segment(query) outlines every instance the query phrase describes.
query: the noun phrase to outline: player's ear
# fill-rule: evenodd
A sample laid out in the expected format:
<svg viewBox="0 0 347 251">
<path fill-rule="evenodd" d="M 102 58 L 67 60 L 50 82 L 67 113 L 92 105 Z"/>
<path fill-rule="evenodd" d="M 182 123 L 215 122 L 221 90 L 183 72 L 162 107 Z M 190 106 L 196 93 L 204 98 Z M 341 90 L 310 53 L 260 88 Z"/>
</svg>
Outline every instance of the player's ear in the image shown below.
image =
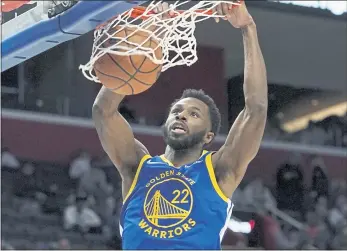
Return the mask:
<svg viewBox="0 0 347 251">
<path fill-rule="evenodd" d="M 208 144 L 214 139 L 215 135 L 213 132 L 208 132 L 205 137 L 205 142 L 203 143 Z"/>
</svg>

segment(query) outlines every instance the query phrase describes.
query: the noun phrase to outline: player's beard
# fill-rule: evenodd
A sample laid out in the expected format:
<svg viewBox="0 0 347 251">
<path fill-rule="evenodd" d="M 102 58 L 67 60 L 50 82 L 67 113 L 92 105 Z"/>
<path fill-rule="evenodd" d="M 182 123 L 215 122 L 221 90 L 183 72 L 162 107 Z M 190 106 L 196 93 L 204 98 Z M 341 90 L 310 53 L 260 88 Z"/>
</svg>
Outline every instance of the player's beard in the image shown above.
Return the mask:
<svg viewBox="0 0 347 251">
<path fill-rule="evenodd" d="M 194 147 L 202 143 L 206 132 L 205 131 L 201 131 L 190 135 L 181 135 L 177 137 L 170 135 L 170 133 L 169 129 L 165 124 L 162 128 L 163 130 L 164 142 L 174 150 L 178 151 L 182 150 L 186 150 Z"/>
</svg>

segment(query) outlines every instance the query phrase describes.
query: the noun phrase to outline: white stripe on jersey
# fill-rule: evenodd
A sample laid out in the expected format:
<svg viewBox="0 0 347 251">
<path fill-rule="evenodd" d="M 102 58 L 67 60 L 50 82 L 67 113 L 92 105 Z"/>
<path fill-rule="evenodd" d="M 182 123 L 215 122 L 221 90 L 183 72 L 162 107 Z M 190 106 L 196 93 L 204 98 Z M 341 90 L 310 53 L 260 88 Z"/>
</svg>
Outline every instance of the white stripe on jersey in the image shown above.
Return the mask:
<svg viewBox="0 0 347 251">
<path fill-rule="evenodd" d="M 119 229 L 121 238 L 122 237 L 123 229 L 120 223 L 119 224 Z"/>
<path fill-rule="evenodd" d="M 228 223 L 230 219 L 232 212 L 233 207 L 234 205 L 230 200 L 229 198 L 228 203 L 227 214 L 225 224 L 223 228 L 221 230 L 219 235 L 220 237 L 220 243 L 222 242 L 224 235 L 228 227 Z"/>
</svg>

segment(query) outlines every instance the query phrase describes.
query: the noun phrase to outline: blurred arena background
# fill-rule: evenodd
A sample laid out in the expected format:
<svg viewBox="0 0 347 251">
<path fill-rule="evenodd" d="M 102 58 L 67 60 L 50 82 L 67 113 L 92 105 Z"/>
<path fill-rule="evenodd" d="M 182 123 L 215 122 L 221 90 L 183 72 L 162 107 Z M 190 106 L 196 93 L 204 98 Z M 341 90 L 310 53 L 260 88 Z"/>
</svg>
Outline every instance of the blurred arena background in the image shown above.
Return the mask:
<svg viewBox="0 0 347 251">
<path fill-rule="evenodd" d="M 246 1 L 250 12 L 256 20 L 260 42 L 267 67 L 269 87 L 269 107 L 268 120 L 261 150 L 249 167 L 245 178 L 232 199 L 235 205 L 233 216 L 223 241 L 224 249 L 347 249 L 347 53 L 346 49 L 347 27 L 346 2 L 340 1 Z M 77 67 L 89 60 L 93 39 L 92 31 L 84 35 L 56 46 L 1 72 L 1 235 L 2 249 L 121 249 L 117 218 L 122 204 L 120 178 L 115 168 L 103 151 L 91 120 L 91 107 L 100 86 L 85 79 Z M 211 19 L 197 25 L 198 55 L 199 61 L 191 67 L 175 67 L 163 73 L 156 84 L 148 92 L 127 98 L 121 107 L 121 112 L 131 124 L 137 138 L 147 145 L 151 153 L 160 154 L 164 148 L 160 126 L 165 119 L 166 107 L 186 88 L 202 88 L 216 100 L 223 117 L 222 132 L 211 148 L 217 147 L 223 140 L 225 134 L 244 104 L 242 93 L 243 73 L 243 50 L 240 31 L 229 28 L 227 23 L 215 24 Z M 2 13 L 2 28 L 38 3 L 27 2 L 24 6 L 12 11 Z M 76 190 L 83 190 L 86 194 L 76 197 Z M 71 1 L 71 9 L 77 1 Z"/>
</svg>

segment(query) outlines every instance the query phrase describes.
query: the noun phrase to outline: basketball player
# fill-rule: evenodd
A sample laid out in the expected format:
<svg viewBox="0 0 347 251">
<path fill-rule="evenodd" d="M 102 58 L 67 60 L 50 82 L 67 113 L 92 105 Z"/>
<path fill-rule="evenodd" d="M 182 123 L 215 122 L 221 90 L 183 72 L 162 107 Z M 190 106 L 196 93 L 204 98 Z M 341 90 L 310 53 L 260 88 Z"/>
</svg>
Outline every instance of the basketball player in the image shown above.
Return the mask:
<svg viewBox="0 0 347 251">
<path fill-rule="evenodd" d="M 218 13 L 225 16 L 232 26 L 241 30 L 245 52 L 244 85 L 245 106 L 235 121 L 222 147 L 215 152 L 209 152 L 204 150 L 214 139 L 220 127 L 221 115 L 213 100 L 201 90 L 186 90 L 181 97 L 173 103 L 163 129 L 164 139 L 167 145 L 164 154 L 160 156 L 151 156 L 145 146 L 135 139 L 130 126 L 117 110 L 124 97 L 102 87 L 93 105 L 93 117 L 97 131 L 103 147 L 117 168 L 122 178 L 122 189 L 124 202 L 120 220 L 123 249 L 221 249 L 220 244 L 233 208 L 230 198 L 242 179 L 250 162 L 257 154 L 263 134 L 267 115 L 267 82 L 265 65 L 258 42 L 256 26 L 244 3 L 237 8 L 229 9 L 229 4 L 222 3 L 217 8 Z M 159 11 L 169 8 L 165 3 L 158 7 Z"/>
</svg>

